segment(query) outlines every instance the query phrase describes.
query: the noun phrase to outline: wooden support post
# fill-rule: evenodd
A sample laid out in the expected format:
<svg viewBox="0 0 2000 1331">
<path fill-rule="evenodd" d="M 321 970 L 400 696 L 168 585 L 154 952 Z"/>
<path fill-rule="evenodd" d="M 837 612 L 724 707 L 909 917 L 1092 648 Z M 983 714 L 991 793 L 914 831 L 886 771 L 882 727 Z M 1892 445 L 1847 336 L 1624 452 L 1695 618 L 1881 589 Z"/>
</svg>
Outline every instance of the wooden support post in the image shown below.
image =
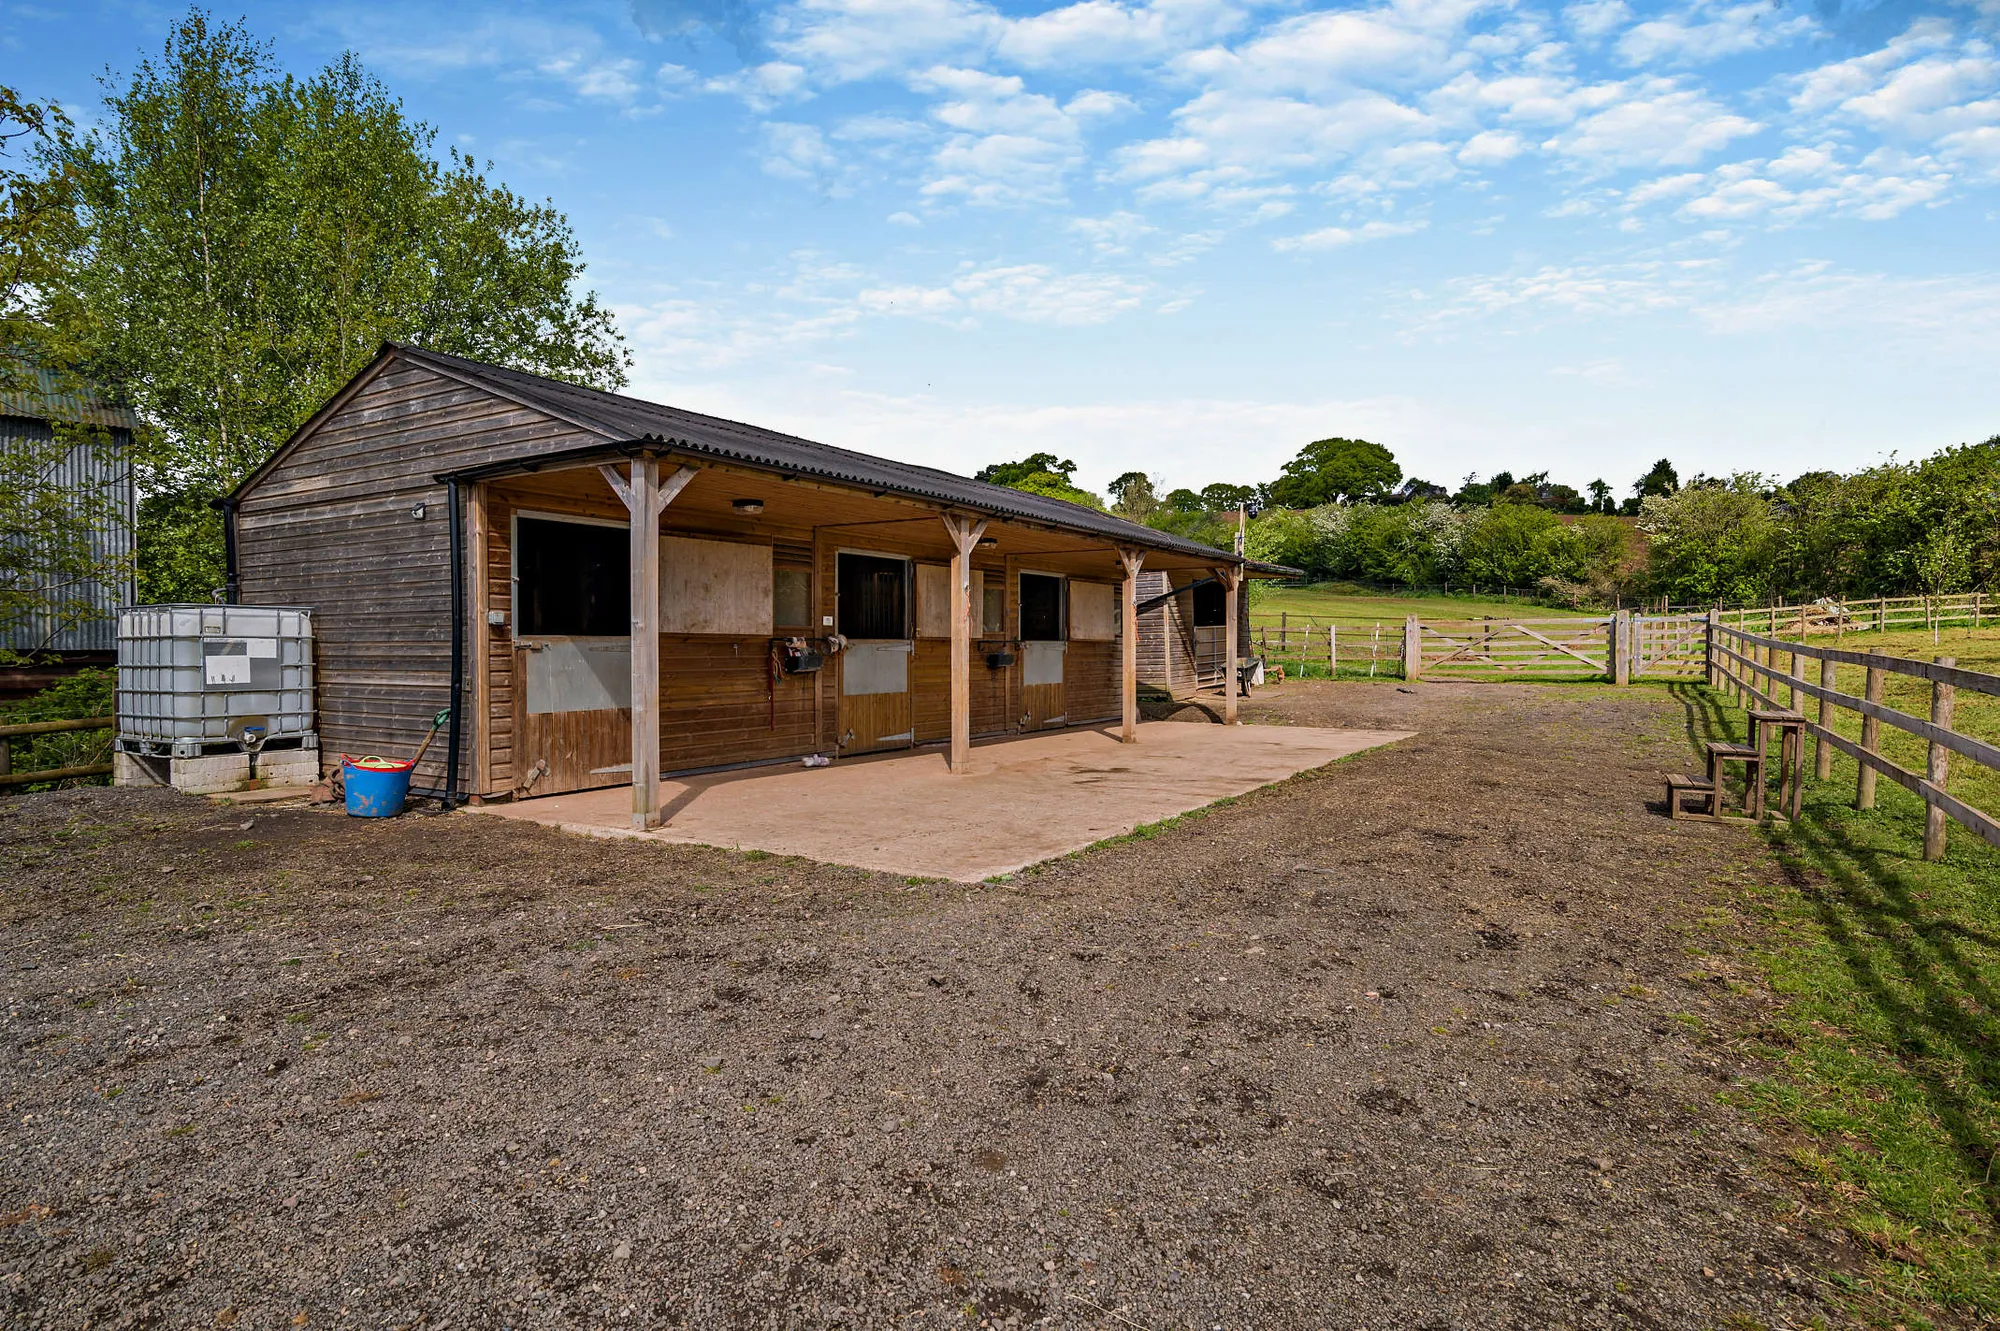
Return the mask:
<svg viewBox="0 0 2000 1331">
<path fill-rule="evenodd" d="M 1618 609 L 1611 620 L 1611 672 L 1613 683 L 1622 686 L 1631 684 L 1631 640 L 1632 620 L 1629 610 Z"/>
<path fill-rule="evenodd" d="M 1832 745 L 1824 737 L 1815 737 L 1815 755 L 1814 774 L 1817 781 L 1830 780 L 1833 751 Z M 1830 658 L 1823 658 L 1820 663 L 1819 684 L 1823 691 L 1834 691 L 1836 687 L 1836 663 Z M 1833 711 L 1830 703 L 1823 697 L 1818 700 L 1817 723 L 1821 729 L 1830 729 L 1833 722 Z"/>
<path fill-rule="evenodd" d="M 1720 660 L 1718 653 L 1719 642 L 1720 608 L 1711 607 L 1707 614 L 1705 636 L 1704 657 L 1709 688 L 1719 688 L 1721 683 L 1719 676 Z"/>
<path fill-rule="evenodd" d="M 1406 616 L 1403 649 L 1403 673 L 1406 681 L 1414 682 L 1422 676 L 1421 626 L 1417 615 Z"/>
<path fill-rule="evenodd" d="M 1876 796 L 1877 771 L 1863 762 L 1858 773 L 1855 806 L 1858 811 L 1875 808 Z M 1864 752 L 1872 755 L 1879 752 L 1880 720 L 1864 712 L 1861 724 L 1860 747 Z M 1885 672 L 1881 667 L 1869 666 L 1866 671 L 1864 700 L 1880 706 L 1884 697 Z"/>
<path fill-rule="evenodd" d="M 1137 646 L 1138 628 L 1136 606 L 1138 595 L 1138 577 L 1143 565 L 1144 550 L 1120 546 L 1118 554 L 1125 573 L 1121 610 L 1121 687 L 1122 709 L 1121 742 L 1135 743 L 1138 722 L 1137 675 Z"/>
<path fill-rule="evenodd" d="M 1927 801 L 1923 856 L 1927 861 L 1941 859 L 1945 854 L 1947 843 L 1947 814 L 1943 808 Z M 1933 681 L 1930 723 L 1941 729 L 1948 729 L 1952 726 L 1956 687 L 1948 683 Z M 1933 740 L 1928 746 L 1927 782 L 1942 792 L 1947 786 L 1950 750 Z M 1941 656 L 1935 661 L 1939 665 L 1952 668 L 1956 663 L 1954 656 Z"/>
<path fill-rule="evenodd" d="M 1238 610 L 1242 573 L 1241 566 L 1216 567 L 1212 572 L 1225 588 L 1225 613 L 1226 619 L 1224 661 L 1224 724 L 1231 725 L 1237 724 L 1239 682 L 1237 660 L 1239 647 L 1238 634 Z"/>
<path fill-rule="evenodd" d="M 663 482 L 657 457 L 649 454 L 632 459 L 628 478 L 611 465 L 600 465 L 599 472 L 629 511 L 630 600 L 631 782 L 633 797 L 631 826 L 638 831 L 657 827 L 661 821 L 660 782 L 660 515 L 698 473 L 685 465 Z"/>
<path fill-rule="evenodd" d="M 941 519 L 954 548 L 949 575 L 952 591 L 950 622 L 950 771 L 963 774 L 969 761 L 970 739 L 970 648 L 975 610 L 971 600 L 971 557 L 987 527 L 987 521 L 946 513 Z"/>
<path fill-rule="evenodd" d="M 1803 658 L 1799 652 L 1795 650 L 1789 654 L 1788 680 L 1796 681 L 1803 678 Z M 1800 693 L 1795 681 L 1787 684 L 1787 706 L 1789 710 L 1799 711 Z"/>
<path fill-rule="evenodd" d="M 1329 660 L 1329 680 L 1337 679 L 1337 629 L 1335 625 L 1329 623 L 1328 630 Z"/>
<path fill-rule="evenodd" d="M 661 819 L 660 776 L 659 611 L 661 579 L 659 525 L 659 464 L 656 456 L 636 457 L 631 464 L 628 494 L 630 545 L 630 687 L 632 806 L 631 827 L 641 830 L 657 827 Z"/>
</svg>

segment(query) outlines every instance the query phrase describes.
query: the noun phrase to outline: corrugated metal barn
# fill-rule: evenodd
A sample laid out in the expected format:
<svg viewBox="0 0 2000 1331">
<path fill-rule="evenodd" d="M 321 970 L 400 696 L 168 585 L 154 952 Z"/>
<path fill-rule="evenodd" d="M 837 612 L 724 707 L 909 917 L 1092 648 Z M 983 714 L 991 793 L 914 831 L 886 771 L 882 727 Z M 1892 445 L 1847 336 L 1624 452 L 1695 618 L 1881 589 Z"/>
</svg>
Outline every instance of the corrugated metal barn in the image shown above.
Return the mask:
<svg viewBox="0 0 2000 1331">
<path fill-rule="evenodd" d="M 36 613 L 0 628 L 0 647 L 26 652 L 55 654 L 67 665 L 109 665 L 115 660 L 118 611 L 135 599 L 132 555 L 136 512 L 131 456 L 136 420 L 131 411 L 66 387 L 47 369 L 30 369 L 30 382 L 19 391 L 0 395 L 0 449 L 18 456 L 47 458 L 47 471 L 37 481 L 69 497 L 69 530 L 86 530 L 93 564 L 117 570 L 117 577 L 57 588 L 44 585 L 33 589 L 41 601 L 58 603 L 62 609 Z M 63 426 L 91 427 L 60 454 L 51 447 Z M 36 541 L 35 533 L 10 533 L 6 539 Z M 35 681 L 49 683 L 44 670 L 35 673 Z"/>
<path fill-rule="evenodd" d="M 1287 573 L 1080 506 L 525 373 L 391 344 L 229 498 L 233 588 L 244 602 L 312 607 L 316 614 L 319 728 L 327 755 L 414 751 L 434 712 L 457 701 L 453 736 L 418 773 L 419 783 L 486 801 L 631 783 L 636 825 L 657 823 L 658 776 L 821 753 L 846 755 L 949 742 L 956 763 L 973 737 L 1136 719 L 1137 646 L 1133 590 L 1142 571 L 1213 580 L 1234 610 L 1243 577 Z"/>
</svg>

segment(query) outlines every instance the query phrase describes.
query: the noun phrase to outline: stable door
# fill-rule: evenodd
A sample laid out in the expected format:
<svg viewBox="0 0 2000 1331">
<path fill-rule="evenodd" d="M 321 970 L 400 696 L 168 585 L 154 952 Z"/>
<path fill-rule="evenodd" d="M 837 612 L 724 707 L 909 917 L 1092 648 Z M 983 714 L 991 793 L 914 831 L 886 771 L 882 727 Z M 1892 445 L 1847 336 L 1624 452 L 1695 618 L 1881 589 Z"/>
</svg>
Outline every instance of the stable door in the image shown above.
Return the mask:
<svg viewBox="0 0 2000 1331">
<path fill-rule="evenodd" d="M 631 657 L 629 631 L 629 535 L 623 524 L 517 513 L 512 526 L 514 633 L 511 682 L 514 701 L 512 753 L 515 788 L 532 797 L 629 783 L 631 770 Z"/>
<path fill-rule="evenodd" d="M 1067 580 L 1061 576 L 1023 572 L 1019 578 L 1022 697 L 1021 727 L 1027 731 L 1066 725 L 1065 673 L 1067 653 Z"/>
<path fill-rule="evenodd" d="M 911 617 L 911 563 L 907 558 L 863 552 L 841 552 L 837 555 L 836 618 L 839 633 L 848 641 L 840 654 L 840 751 L 851 754 L 907 747 L 914 742 L 915 721 L 912 688 L 913 639 Z"/>
</svg>

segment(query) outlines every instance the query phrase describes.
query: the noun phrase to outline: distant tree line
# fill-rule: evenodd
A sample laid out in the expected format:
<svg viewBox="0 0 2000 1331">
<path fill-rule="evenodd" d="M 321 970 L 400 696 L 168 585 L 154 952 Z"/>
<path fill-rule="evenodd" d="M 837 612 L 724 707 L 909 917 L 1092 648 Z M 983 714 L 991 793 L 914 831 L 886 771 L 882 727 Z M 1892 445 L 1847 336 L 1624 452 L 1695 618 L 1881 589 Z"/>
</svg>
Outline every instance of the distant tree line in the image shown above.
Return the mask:
<svg viewBox="0 0 2000 1331">
<path fill-rule="evenodd" d="M 1268 485 L 1217 484 L 1161 494 L 1149 476 L 1129 471 L 1111 483 L 1109 511 L 1226 550 L 1244 527 L 1250 556 L 1302 569 L 1309 578 L 1358 580 L 1401 586 L 1530 588 L 1575 604 L 1658 596 L 1679 604 L 1749 604 L 1834 597 L 1947 593 L 2000 586 L 2000 436 L 1911 463 L 1896 461 L 1848 474 L 1817 470 L 1782 484 L 1755 473 L 1682 480 L 1669 459 L 1658 460 L 1620 501 L 1602 479 L 1578 490 L 1539 474 L 1468 477 L 1456 492 L 1405 476 L 1388 449 L 1367 441 L 1336 437 L 1311 443 Z M 1043 452 L 1020 463 L 986 467 L 979 477 L 1098 507 L 1107 505 L 1074 483 L 1075 464 Z"/>
</svg>

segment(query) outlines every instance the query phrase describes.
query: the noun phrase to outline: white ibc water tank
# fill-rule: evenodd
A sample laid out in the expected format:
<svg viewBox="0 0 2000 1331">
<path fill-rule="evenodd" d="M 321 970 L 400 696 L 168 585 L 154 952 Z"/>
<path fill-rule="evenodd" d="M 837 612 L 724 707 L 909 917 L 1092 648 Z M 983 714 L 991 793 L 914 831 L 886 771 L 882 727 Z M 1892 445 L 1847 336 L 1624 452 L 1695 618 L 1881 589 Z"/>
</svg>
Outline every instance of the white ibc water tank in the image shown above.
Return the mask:
<svg viewBox="0 0 2000 1331">
<path fill-rule="evenodd" d="M 116 745 L 119 752 L 187 758 L 213 750 L 236 749 L 242 725 L 262 726 L 264 743 L 314 748 L 314 661 L 311 611 L 304 608 L 205 604 L 135 606 L 120 613 Z"/>
</svg>

